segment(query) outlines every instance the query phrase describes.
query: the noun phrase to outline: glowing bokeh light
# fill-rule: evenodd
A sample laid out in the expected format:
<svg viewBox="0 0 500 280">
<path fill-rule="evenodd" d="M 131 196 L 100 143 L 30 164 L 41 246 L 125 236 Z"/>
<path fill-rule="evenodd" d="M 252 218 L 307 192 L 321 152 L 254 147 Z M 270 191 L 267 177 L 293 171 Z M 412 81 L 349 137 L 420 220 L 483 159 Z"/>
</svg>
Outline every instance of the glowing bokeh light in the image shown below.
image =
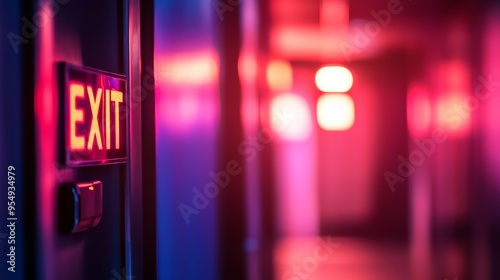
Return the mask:
<svg viewBox="0 0 500 280">
<path fill-rule="evenodd" d="M 210 52 L 200 53 L 181 54 L 170 57 L 160 58 L 157 65 L 155 65 L 156 71 L 156 82 L 161 83 L 167 83 L 186 86 L 186 85 L 195 86 L 210 84 L 216 81 L 218 77 L 218 56 Z"/>
<path fill-rule="evenodd" d="M 316 74 L 315 79 L 316 85 L 318 89 L 324 92 L 346 92 L 352 88 L 353 82 L 353 76 L 351 72 L 346 68 L 342 66 L 326 66 L 319 69 Z"/>
<path fill-rule="evenodd" d="M 306 140 L 311 134 L 312 128 L 312 124 L 309 106 L 305 99 L 298 95 L 292 94 L 283 94 L 274 98 L 271 102 L 270 108 L 271 120 L 271 126 L 274 132 L 275 132 L 281 137 L 286 140 Z"/>
<path fill-rule="evenodd" d="M 269 63 L 267 68 L 266 75 L 268 84 L 271 89 L 275 91 L 286 91 L 291 89 L 292 85 L 293 75 L 292 66 L 287 61 L 274 60 Z"/>
<path fill-rule="evenodd" d="M 434 126 L 438 128 L 444 129 L 447 134 L 452 137 L 463 137 L 468 135 L 471 130 L 471 113 L 478 109 L 479 101 L 476 97 L 470 94 L 471 83 L 470 82 L 470 71 L 465 61 L 455 59 L 442 62 L 436 66 L 435 83 L 434 87 L 437 92 L 437 96 L 435 101 L 433 110 Z"/>
<path fill-rule="evenodd" d="M 320 127 L 325 130 L 334 131 L 339 131 L 346 130 L 352 127 L 354 123 L 355 117 L 355 108 L 354 103 L 352 99 L 349 95 L 343 94 L 323 94 L 319 99 L 317 105 L 317 120 Z"/>
<path fill-rule="evenodd" d="M 436 126 L 445 130 L 448 136 L 461 137 L 468 135 L 471 129 L 471 112 L 475 110 L 477 105 L 479 107 L 479 101 L 473 98 L 469 98 L 464 92 L 455 92 L 444 96 L 440 96 L 438 100 L 437 99 L 435 118 L 436 116 Z"/>
<path fill-rule="evenodd" d="M 257 75 L 257 62 L 255 58 L 251 53 L 247 52 L 241 52 L 240 55 L 238 62 L 238 70 L 240 79 L 245 82 L 250 82 L 256 79 Z"/>
</svg>

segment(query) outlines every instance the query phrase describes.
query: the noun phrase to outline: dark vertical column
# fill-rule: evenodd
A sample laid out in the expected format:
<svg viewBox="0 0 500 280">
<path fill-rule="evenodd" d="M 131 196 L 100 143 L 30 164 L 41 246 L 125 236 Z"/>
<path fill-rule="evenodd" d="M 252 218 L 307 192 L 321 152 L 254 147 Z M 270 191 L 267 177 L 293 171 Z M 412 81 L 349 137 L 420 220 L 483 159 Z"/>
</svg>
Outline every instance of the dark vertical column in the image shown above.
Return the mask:
<svg viewBox="0 0 500 280">
<path fill-rule="evenodd" d="M 22 129 L 21 140 L 21 149 L 17 151 L 22 155 L 22 163 L 19 168 L 23 181 L 21 191 L 22 202 L 24 223 L 23 233 L 24 255 L 21 260 L 25 259 L 24 266 L 18 266 L 18 269 L 25 269 L 24 277 L 27 279 L 35 279 L 36 271 L 36 240 L 30 235 L 37 230 L 36 211 L 36 187 L 37 183 L 35 180 L 36 176 L 35 165 L 35 144 L 32 139 L 35 139 L 35 114 L 34 110 L 35 76 L 35 45 L 33 41 L 20 48 L 21 72 L 15 74 L 20 80 L 15 81 L 20 83 L 22 92 L 22 96 L 19 100 L 22 105 L 16 109 L 21 111 L 21 125 L 18 129 Z M 32 15 L 34 10 L 35 1 L 23 1 L 21 8 L 21 15 Z"/>
<path fill-rule="evenodd" d="M 125 6 L 124 0 L 117 0 L 117 25 L 118 49 L 118 73 L 126 73 L 125 64 L 126 66 L 125 53 L 127 48 L 124 43 L 126 38 L 124 21 L 125 23 L 125 17 L 124 10 Z M 124 187 L 120 192 L 120 223 L 121 227 L 120 234 L 120 240 L 123 240 L 120 244 L 120 268 L 126 268 L 126 242 L 124 242 L 126 239 L 126 230 L 125 232 L 127 218 L 126 213 L 126 203 L 125 201 L 126 197 L 126 193 L 128 189 L 128 183 L 124 182 Z M 120 171 L 120 178 L 127 178 L 128 172 L 127 168 L 121 167 L 119 173 Z M 125 127 L 129 127 L 129 123 L 127 123 Z"/>
<path fill-rule="evenodd" d="M 261 241 L 259 254 L 260 256 L 260 279 L 274 279 L 274 261 L 273 256 L 274 246 L 276 239 L 276 226 L 275 203 L 276 199 L 275 195 L 276 191 L 274 180 L 274 156 L 273 145 L 270 145 L 260 153 L 260 172 L 261 216 Z M 266 69 L 267 69 L 269 49 L 269 28 L 271 25 L 270 20 L 269 1 L 265 0 L 258 0 L 258 21 L 259 25 L 258 32 L 258 48 L 259 56 L 258 60 L 257 85 L 260 106 L 270 100 L 270 93 L 267 84 Z M 268 110 L 268 107 L 260 109 Z"/>
<path fill-rule="evenodd" d="M 154 86 L 147 86 L 155 83 L 148 71 L 142 71 L 141 76 L 142 86 L 142 98 L 145 99 L 141 102 L 142 134 L 142 179 L 143 201 L 143 245 L 144 279 L 157 279 L 157 257 L 156 198 L 156 155 L 155 112 L 155 97 Z M 154 1 L 151 0 L 141 1 L 141 67 L 143 70 L 148 69 L 154 69 Z"/>
<path fill-rule="evenodd" d="M 242 169 L 245 161 L 238 152 L 238 146 L 243 140 L 243 134 L 240 111 L 241 99 L 241 87 L 238 72 L 238 61 L 241 44 L 240 15 L 241 6 L 236 6 L 233 10 L 225 12 L 221 21 L 217 18 L 220 34 L 220 87 L 221 109 L 220 152 L 220 170 L 225 170 L 227 163 L 233 160 L 237 161 Z M 221 190 L 219 197 L 219 218 L 220 268 L 220 279 L 234 280 L 239 279 L 246 279 L 246 260 L 244 246 L 246 235 L 245 192 L 244 175 L 231 176 L 231 182 L 225 189 Z"/>
<path fill-rule="evenodd" d="M 468 149 L 470 161 L 467 168 L 470 172 L 467 195 L 470 206 L 469 214 L 467 218 L 467 228 L 470 228 L 470 236 L 466 236 L 466 254 L 468 266 L 464 273 L 465 278 L 488 279 L 489 269 L 487 260 L 489 248 L 487 222 L 489 216 L 487 211 L 488 207 L 484 207 L 488 200 L 486 191 L 488 184 L 485 161 L 482 151 L 483 147 L 481 139 L 481 126 L 475 125 L 472 130 L 472 134 Z M 475 42 L 470 44 L 467 51 L 471 62 L 470 66 L 471 92 L 474 93 L 478 83 L 477 77 L 482 74 L 483 64 L 483 51 L 477 50 L 485 50 L 484 29 L 488 11 L 486 3 L 471 2 L 466 5 L 471 17 L 469 34 L 470 38 L 469 42 Z M 481 109 L 477 112 L 472 114 L 472 118 L 481 119 Z M 490 264 L 495 266 L 494 261 Z"/>
<path fill-rule="evenodd" d="M 142 171 L 143 167 L 142 162 L 142 129 L 141 106 L 133 106 L 134 99 L 130 95 L 137 91 L 137 87 L 142 90 L 141 79 L 141 58 L 140 29 L 141 25 L 140 10 L 140 0 L 124 0 L 124 10 L 125 18 L 124 27 L 126 31 L 125 34 L 124 43 L 127 47 L 126 53 L 127 57 L 126 61 L 129 93 L 129 109 L 130 114 L 129 123 L 129 163 L 127 171 L 129 179 L 125 195 L 125 233 L 126 259 L 127 275 L 135 276 L 142 279 L 143 273 L 143 204 Z"/>
</svg>

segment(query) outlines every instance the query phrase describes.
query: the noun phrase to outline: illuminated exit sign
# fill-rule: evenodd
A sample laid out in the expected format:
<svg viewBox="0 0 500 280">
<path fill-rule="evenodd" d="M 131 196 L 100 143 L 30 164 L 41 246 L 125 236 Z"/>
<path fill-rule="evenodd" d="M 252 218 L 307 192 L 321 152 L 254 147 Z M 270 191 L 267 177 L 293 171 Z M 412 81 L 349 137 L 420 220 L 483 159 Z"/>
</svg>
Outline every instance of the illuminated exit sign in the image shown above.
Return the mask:
<svg viewBox="0 0 500 280">
<path fill-rule="evenodd" d="M 62 134 L 60 143 L 64 143 L 64 149 L 61 149 L 65 164 L 69 166 L 78 166 L 120 163 L 125 162 L 127 155 L 127 145 L 126 141 L 127 129 L 127 101 L 125 76 L 66 64 L 60 64 L 60 83 L 62 102 L 60 123 Z"/>
</svg>

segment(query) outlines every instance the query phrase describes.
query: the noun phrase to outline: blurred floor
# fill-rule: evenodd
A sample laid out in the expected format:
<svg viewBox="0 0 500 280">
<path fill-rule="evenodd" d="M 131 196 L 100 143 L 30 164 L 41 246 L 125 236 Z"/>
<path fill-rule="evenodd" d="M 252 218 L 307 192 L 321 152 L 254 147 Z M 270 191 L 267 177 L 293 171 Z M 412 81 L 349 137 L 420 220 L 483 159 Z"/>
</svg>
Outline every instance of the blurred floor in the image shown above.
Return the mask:
<svg viewBox="0 0 500 280">
<path fill-rule="evenodd" d="M 385 244 L 372 240 L 357 238 L 335 237 L 312 237 L 308 238 L 285 238 L 278 242 L 275 251 L 275 280 L 296 280 L 300 279 L 317 280 L 333 279 L 338 280 L 377 280 L 400 279 L 408 279 L 410 275 L 409 249 L 404 244 L 398 245 L 391 243 Z"/>
</svg>

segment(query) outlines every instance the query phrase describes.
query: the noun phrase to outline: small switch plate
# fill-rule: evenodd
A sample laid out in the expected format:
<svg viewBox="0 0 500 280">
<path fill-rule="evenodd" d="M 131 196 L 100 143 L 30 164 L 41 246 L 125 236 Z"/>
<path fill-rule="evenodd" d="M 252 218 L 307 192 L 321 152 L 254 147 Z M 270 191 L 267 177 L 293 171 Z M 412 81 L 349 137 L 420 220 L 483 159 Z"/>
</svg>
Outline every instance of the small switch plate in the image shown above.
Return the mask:
<svg viewBox="0 0 500 280">
<path fill-rule="evenodd" d="M 101 181 L 92 181 L 94 182 L 74 183 L 67 183 L 60 186 L 59 191 L 59 212 L 59 230 L 63 233 L 75 233 L 85 231 L 98 225 L 102 217 L 103 205 L 103 187 Z"/>
</svg>

